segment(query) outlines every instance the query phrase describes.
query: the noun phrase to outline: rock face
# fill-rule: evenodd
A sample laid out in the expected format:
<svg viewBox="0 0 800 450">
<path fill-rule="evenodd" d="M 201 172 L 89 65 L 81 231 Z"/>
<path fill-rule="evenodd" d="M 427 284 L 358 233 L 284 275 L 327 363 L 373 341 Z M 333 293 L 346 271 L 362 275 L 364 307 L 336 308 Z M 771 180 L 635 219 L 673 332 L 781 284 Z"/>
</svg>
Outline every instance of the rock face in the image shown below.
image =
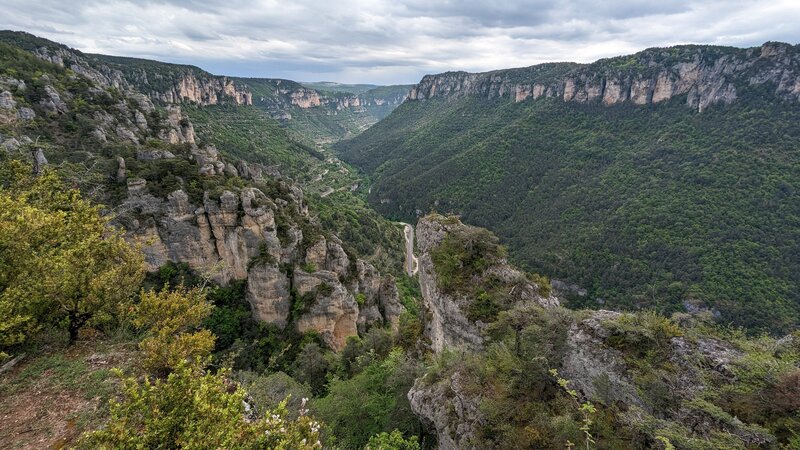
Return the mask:
<svg viewBox="0 0 800 450">
<path fill-rule="evenodd" d="M 619 333 L 648 333 L 645 322 L 638 322 L 634 315 L 602 310 L 577 312 L 559 309 L 557 298 L 539 296 L 536 289 L 517 284 L 515 288 L 522 292 L 509 306 L 520 317 L 545 309 L 557 318 L 559 337 L 553 337 L 553 345 L 561 350 L 547 357 L 547 363 L 558 370 L 581 400 L 599 401 L 607 405 L 620 405 L 623 422 L 642 425 L 665 419 L 701 440 L 720 431 L 733 435 L 747 446 L 769 446 L 775 439 L 762 428 L 748 425 L 706 403 L 695 401 L 710 387 L 735 382 L 735 367 L 745 354 L 730 343 L 712 338 L 685 338 L 677 330 L 657 344 L 664 357 L 668 372 L 659 379 L 673 404 L 673 408 L 655 407 L 650 388 L 644 385 L 636 362 L 643 342 L 641 336 Z M 431 432 L 435 432 L 440 449 L 485 448 L 478 433 L 488 423 L 482 411 L 483 394 L 475 388 L 483 380 L 466 365 L 455 363 L 450 369 L 418 379 L 408 394 L 411 408 Z M 431 215 L 420 220 L 416 228 L 420 252 L 420 284 L 429 319 L 425 328 L 435 353 L 447 348 L 463 355 L 483 353 L 486 345 L 482 324 L 470 321 L 464 313 L 465 299 L 443 293 L 436 283 L 436 273 L 430 254 L 448 235 L 469 228 L 454 218 Z M 492 283 L 514 281 L 518 272 L 503 260 L 486 269 Z M 776 343 L 776 353 L 792 344 L 788 338 Z"/>
<path fill-rule="evenodd" d="M 249 271 L 247 285 L 247 298 L 252 308 L 255 319 L 263 322 L 272 323 L 281 328 L 286 326 L 291 307 L 290 286 L 288 277 L 276 267 L 268 266 L 256 266 Z"/>
<path fill-rule="evenodd" d="M 435 431 L 437 438 L 437 442 L 439 450 L 456 450 L 476 448 L 472 442 L 476 430 L 480 428 L 485 420 L 479 410 L 480 399 L 473 398 L 463 392 L 460 373 L 456 372 L 447 379 L 429 386 L 424 379 L 417 379 L 408 396 L 412 412 L 422 419 L 427 428 Z"/>
<path fill-rule="evenodd" d="M 653 48 L 630 56 L 607 59 L 586 65 L 567 63 L 544 64 L 525 68 L 481 73 L 452 72 L 426 76 L 409 93 L 409 100 L 425 100 L 437 97 L 451 97 L 474 96 L 486 98 L 510 97 L 517 102 L 548 97 L 561 99 L 566 102 L 593 103 L 612 105 L 628 102 L 639 105 L 658 103 L 684 96 L 687 105 L 700 111 L 713 104 L 728 104 L 737 100 L 740 91 L 752 86 L 766 85 L 766 89 L 782 100 L 795 102 L 800 101 L 800 47 L 782 43 L 767 42 L 760 48 L 740 49 L 716 47 L 682 46 L 665 49 Z"/>
<path fill-rule="evenodd" d="M 80 100 L 98 107 L 79 109 L 76 94 L 57 88 L 63 85 L 63 70 L 41 75 L 42 93 L 28 109 L 23 81 L 0 76 L 0 123 L 79 111 L 90 125 L 85 137 L 92 144 L 121 144 L 133 157 L 112 156 L 116 171 L 112 178 L 127 190 L 127 197 L 115 209 L 115 224 L 125 228 L 128 238 L 142 246 L 147 270 L 153 271 L 168 263 L 183 263 L 199 274 L 223 286 L 235 280 L 245 281 L 245 295 L 256 319 L 283 328 L 292 327 L 300 332 L 316 331 L 330 348 L 340 350 L 347 338 L 372 326 L 397 326 L 402 309 L 393 277 L 381 275 L 374 267 L 348 254 L 337 236 L 326 233 L 310 214 L 302 189 L 284 178 L 275 168 L 252 163 L 227 161 L 213 145 L 198 145 L 193 125 L 180 104 L 190 102 L 206 105 L 221 103 L 252 104 L 249 90 L 228 78 L 212 76 L 194 67 L 155 63 L 142 65 L 141 61 L 84 54 L 22 33 L 2 32 L 28 44 L 35 56 L 73 71 L 66 76 L 88 78 L 89 88 L 80 92 Z M 144 166 L 160 164 L 163 159 L 194 168 L 203 179 L 180 175 L 176 185 L 186 187 L 165 194 L 159 179 L 136 177 Z M 0 147 L 29 160 L 33 156 L 37 172 L 47 163 L 43 150 L 23 147 L 34 143 L 27 135 L 0 136 Z M 237 186 L 230 190 L 198 191 L 197 181 L 217 186 Z M 257 187 L 261 183 L 275 188 L 270 197 Z M 152 102 L 165 102 L 166 115 Z M 109 145 L 98 145 L 104 152 L 108 151 Z"/>
<path fill-rule="evenodd" d="M 178 104 L 185 101 L 201 105 L 214 105 L 228 101 L 238 105 L 253 105 L 252 93 L 245 87 L 238 85 L 227 77 L 213 77 L 203 72 L 199 78 L 194 72 L 186 74 L 176 80 L 173 86 L 165 90 L 152 90 L 150 96 L 165 103 Z"/>
<path fill-rule="evenodd" d="M 441 216 L 427 216 L 418 222 L 416 236 L 419 250 L 421 254 L 419 258 L 419 282 L 425 306 L 431 314 L 425 330 L 427 336 L 431 341 L 434 351 L 439 352 L 447 347 L 477 350 L 482 344 L 481 330 L 484 324 L 471 321 L 466 317 L 465 309 L 473 299 L 460 295 L 446 294 L 439 288 L 435 268 L 432 260 L 431 251 L 440 245 L 448 233 L 468 227 L 454 218 L 445 218 Z M 530 282 L 522 281 L 526 277 L 503 260 L 485 270 L 503 283 L 507 283 L 514 296 L 514 302 L 533 302 L 548 307 L 559 305 L 559 300 L 555 296 L 544 297 L 538 294 L 539 288 Z"/>
<path fill-rule="evenodd" d="M 332 95 L 286 80 L 279 80 L 264 80 L 275 84 L 275 97 L 270 99 L 266 97 L 259 99 L 263 102 L 271 103 L 278 109 L 285 107 L 284 103 L 304 109 L 323 107 L 327 108 L 335 112 L 347 109 L 353 109 L 361 111 L 366 107 L 377 106 L 399 106 L 407 97 L 407 90 L 396 90 L 386 93 L 374 90 L 359 94 L 344 94 Z"/>
<path fill-rule="evenodd" d="M 357 335 L 356 325 L 359 314 L 359 308 L 352 294 L 340 283 L 337 275 L 329 271 L 318 271 L 314 273 L 307 273 L 301 270 L 294 270 L 293 286 L 299 296 L 310 294 L 315 296 L 315 300 L 309 310 L 300 316 L 297 321 L 297 329 L 301 332 L 312 330 L 317 331 L 328 346 L 336 351 L 344 347 L 347 337 Z M 328 289 L 320 289 L 323 284 Z"/>
<path fill-rule="evenodd" d="M 620 351 L 604 346 L 603 341 L 611 335 L 603 326 L 603 321 L 618 319 L 622 314 L 614 312 L 601 310 L 593 313 L 591 317 L 570 327 L 567 339 L 567 353 L 562 363 L 561 374 L 564 378 L 571 380 L 571 386 L 579 391 L 587 398 L 593 398 L 597 395 L 596 379 L 606 379 L 609 385 L 608 392 L 614 402 L 618 401 L 630 405 L 644 407 L 644 403 L 636 392 L 636 388 L 632 381 L 626 377 L 626 364 Z"/>
<path fill-rule="evenodd" d="M 86 55 L 62 45 L 53 43 L 49 45 L 40 46 L 32 52 L 38 57 L 54 64 L 71 69 L 75 73 L 86 77 L 103 87 L 110 87 L 129 92 L 139 91 L 145 93 L 153 100 L 168 104 L 179 104 L 183 102 L 189 102 L 201 105 L 212 105 L 228 102 L 238 105 L 251 105 L 253 101 L 252 94 L 248 88 L 226 77 L 212 75 L 196 67 L 161 63 L 157 66 L 139 66 L 134 60 L 128 61 L 121 59 L 108 59 L 100 55 Z"/>
<path fill-rule="evenodd" d="M 432 349 L 437 353 L 447 349 L 466 352 L 481 351 L 484 342 L 483 333 L 484 324 L 469 320 L 465 311 L 472 299 L 461 295 L 447 294 L 440 289 L 431 252 L 440 245 L 447 235 L 469 227 L 454 218 L 431 215 L 420 219 L 415 230 L 419 252 L 419 282 L 428 318 L 424 332 L 431 342 Z M 430 429 L 436 433 L 439 448 L 450 450 L 475 448 L 471 441 L 475 431 L 483 421 L 479 408 L 480 399 L 468 396 L 461 388 L 460 375 L 457 371 L 447 379 L 431 384 L 422 379 L 418 380 L 408 394 L 412 409 Z M 529 282 L 518 283 L 525 276 L 502 259 L 485 270 L 496 280 L 507 283 L 514 294 L 514 301 L 521 304 L 534 303 L 546 307 L 559 306 L 559 300 L 553 296 L 540 296 L 538 287 Z"/>
<path fill-rule="evenodd" d="M 396 327 L 402 310 L 393 277 L 383 277 L 369 263 L 359 260 L 352 263 L 335 236 L 331 239 L 322 238 L 309 245 L 302 256 L 298 251 L 305 238 L 299 228 L 292 226 L 284 243 L 279 239 L 275 217 L 282 208 L 287 208 L 307 221 L 308 213 L 301 190 L 295 186 L 286 186 L 286 198 L 270 198 L 257 188 L 243 188 L 239 195 L 225 190 L 216 198 L 206 195 L 201 206 L 192 204 L 184 190 L 173 191 L 164 201 L 148 194 L 145 179 L 127 179 L 129 197 L 122 205 L 121 223 L 127 228 L 132 239 L 142 244 L 149 270 L 153 270 L 170 261 L 185 263 L 192 269 L 223 285 L 233 280 L 246 280 L 246 297 L 257 320 L 273 324 L 280 328 L 294 326 L 299 332 L 316 331 L 330 348 L 337 350 L 343 347 L 347 338 L 372 325 Z M 303 302 L 300 313 L 293 316 L 293 304 Z M 196 162 L 203 165 L 211 164 L 195 155 Z M 312 267 L 314 271 L 305 271 L 299 267 Z M 220 172 L 208 176 L 227 176 Z M 364 301 L 361 307 L 355 297 Z"/>
</svg>

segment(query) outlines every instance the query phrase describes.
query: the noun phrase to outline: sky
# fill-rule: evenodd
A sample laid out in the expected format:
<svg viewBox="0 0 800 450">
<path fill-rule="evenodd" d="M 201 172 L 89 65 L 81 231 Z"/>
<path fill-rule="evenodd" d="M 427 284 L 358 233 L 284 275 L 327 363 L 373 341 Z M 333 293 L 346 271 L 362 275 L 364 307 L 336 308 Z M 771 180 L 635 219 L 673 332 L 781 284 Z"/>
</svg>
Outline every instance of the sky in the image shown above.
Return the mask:
<svg viewBox="0 0 800 450">
<path fill-rule="evenodd" d="M 1 29 L 23 30 L 87 52 L 155 59 L 162 61 L 196 65 L 215 74 L 292 79 L 299 81 L 332 81 L 349 83 L 414 84 L 424 75 L 452 70 L 483 71 L 557 61 L 591 62 L 606 57 L 628 54 L 650 47 L 691 43 L 751 47 L 770 41 L 800 43 L 800 0 L 533 0 L 447 1 L 425 0 L 144 0 L 2 0 Z"/>
</svg>

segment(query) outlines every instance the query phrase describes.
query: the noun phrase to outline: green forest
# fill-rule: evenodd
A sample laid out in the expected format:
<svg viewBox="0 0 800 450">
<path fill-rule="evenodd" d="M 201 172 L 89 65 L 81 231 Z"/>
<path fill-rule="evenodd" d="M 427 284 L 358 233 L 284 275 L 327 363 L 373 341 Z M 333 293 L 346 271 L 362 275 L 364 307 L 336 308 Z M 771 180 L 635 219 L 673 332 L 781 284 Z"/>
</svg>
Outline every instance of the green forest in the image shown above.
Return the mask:
<svg viewBox="0 0 800 450">
<path fill-rule="evenodd" d="M 407 221 L 430 210 L 460 214 L 466 221 L 496 230 L 517 263 L 533 271 L 576 283 L 590 292 L 588 296 L 569 298 L 571 307 L 653 309 L 666 312 L 682 310 L 684 301 L 716 312 L 721 320 L 756 329 L 779 331 L 795 328 L 800 317 L 800 200 L 800 130 L 796 127 L 800 112 L 793 104 L 767 101 L 759 92 L 751 92 L 732 105 L 712 107 L 699 113 L 684 106 L 685 96 L 657 105 L 585 105 L 548 99 L 515 103 L 506 99 L 441 98 L 405 103 L 389 117 L 361 135 L 335 146 L 342 158 L 368 173 L 375 181 L 369 202 L 381 213 Z"/>
</svg>

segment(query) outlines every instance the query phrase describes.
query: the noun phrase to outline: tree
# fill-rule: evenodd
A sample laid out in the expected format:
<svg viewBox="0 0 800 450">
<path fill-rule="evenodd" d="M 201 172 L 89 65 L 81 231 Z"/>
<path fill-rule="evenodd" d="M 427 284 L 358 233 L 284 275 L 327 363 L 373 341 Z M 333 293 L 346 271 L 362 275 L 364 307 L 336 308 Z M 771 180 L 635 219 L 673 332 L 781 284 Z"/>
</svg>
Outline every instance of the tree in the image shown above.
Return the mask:
<svg viewBox="0 0 800 450">
<path fill-rule="evenodd" d="M 298 355 L 295 361 L 293 374 L 296 380 L 311 386 L 313 393 L 318 396 L 324 394 L 327 380 L 326 377 L 331 365 L 324 352 L 318 344 L 314 343 L 310 343 L 305 345 Z"/>
<path fill-rule="evenodd" d="M 67 328 L 70 344 L 76 340 L 80 329 L 87 324 L 100 325 L 113 321 L 143 279 L 143 256 L 124 240 L 121 231 L 109 226 L 109 217 L 102 217 L 100 207 L 82 199 L 79 191 L 66 188 L 55 173 L 46 170 L 40 177 L 33 177 L 29 166 L 16 161 L 0 162 L 0 346 L 19 344 L 44 325 Z"/>
<path fill-rule="evenodd" d="M 329 385 L 329 394 L 315 403 L 315 411 L 318 417 L 326 423 L 342 448 L 363 448 L 372 436 L 378 433 L 397 429 L 409 435 L 419 434 L 419 423 L 412 411 L 406 395 L 421 371 L 417 363 L 408 359 L 399 348 L 391 352 L 385 359 L 373 361 L 351 379 L 343 380 L 334 378 Z"/>
<path fill-rule="evenodd" d="M 208 329 L 201 329 L 202 322 L 210 313 L 213 307 L 206 299 L 206 294 L 202 288 L 185 289 L 182 285 L 171 291 L 166 286 L 160 291 L 141 291 L 140 301 L 134 309 L 133 325 L 147 330 L 147 336 L 140 342 L 139 346 L 143 353 L 143 366 L 149 372 L 157 376 L 164 377 L 183 362 L 199 358 L 204 359 L 209 356 L 214 347 L 215 337 Z"/>
<path fill-rule="evenodd" d="M 405 439 L 399 430 L 395 430 L 390 433 L 384 432 L 374 435 L 370 438 L 365 448 L 367 450 L 419 450 L 420 448 L 417 437 L 413 435 L 410 439 Z"/>
</svg>

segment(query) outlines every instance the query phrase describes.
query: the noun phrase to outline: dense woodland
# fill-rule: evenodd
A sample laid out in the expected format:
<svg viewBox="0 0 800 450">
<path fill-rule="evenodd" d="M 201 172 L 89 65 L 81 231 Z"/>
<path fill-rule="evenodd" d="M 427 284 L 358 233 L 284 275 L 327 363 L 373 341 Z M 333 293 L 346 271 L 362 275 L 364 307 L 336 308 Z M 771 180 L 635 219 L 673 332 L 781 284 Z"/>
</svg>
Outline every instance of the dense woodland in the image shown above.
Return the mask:
<svg viewBox="0 0 800 450">
<path fill-rule="evenodd" d="M 722 321 L 779 332 L 794 328 L 800 315 L 800 234 L 798 132 L 796 125 L 800 112 L 795 105 L 771 100 L 753 89 L 732 105 L 711 107 L 701 113 L 687 108 L 682 97 L 660 105 L 584 105 L 548 99 L 515 103 L 507 99 L 438 99 L 404 103 L 391 116 L 356 138 L 336 145 L 344 159 L 370 174 L 375 181 L 370 200 L 376 209 L 390 216 L 410 220 L 421 211 L 455 212 L 469 222 L 495 230 L 508 246 L 514 261 L 534 271 L 572 282 L 590 291 L 587 296 L 570 298 L 571 306 L 603 308 L 654 308 L 666 312 L 684 309 L 684 301 L 719 313 Z"/>
</svg>

